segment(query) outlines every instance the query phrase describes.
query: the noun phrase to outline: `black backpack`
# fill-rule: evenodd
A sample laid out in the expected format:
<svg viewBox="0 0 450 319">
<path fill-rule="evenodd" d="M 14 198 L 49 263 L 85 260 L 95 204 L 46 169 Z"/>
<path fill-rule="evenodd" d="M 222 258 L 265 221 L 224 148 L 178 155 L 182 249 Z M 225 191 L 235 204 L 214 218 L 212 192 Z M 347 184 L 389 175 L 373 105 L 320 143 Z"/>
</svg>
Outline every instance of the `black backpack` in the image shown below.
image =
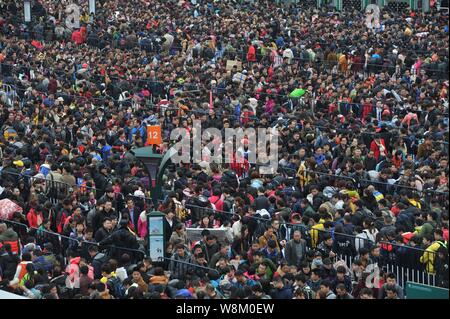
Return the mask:
<svg viewBox="0 0 450 319">
<path fill-rule="evenodd" d="M 234 171 L 230 170 L 224 172 L 222 177 L 221 178 L 220 182 L 228 186 L 233 189 L 237 189 L 239 186 L 238 179 Z"/>
</svg>

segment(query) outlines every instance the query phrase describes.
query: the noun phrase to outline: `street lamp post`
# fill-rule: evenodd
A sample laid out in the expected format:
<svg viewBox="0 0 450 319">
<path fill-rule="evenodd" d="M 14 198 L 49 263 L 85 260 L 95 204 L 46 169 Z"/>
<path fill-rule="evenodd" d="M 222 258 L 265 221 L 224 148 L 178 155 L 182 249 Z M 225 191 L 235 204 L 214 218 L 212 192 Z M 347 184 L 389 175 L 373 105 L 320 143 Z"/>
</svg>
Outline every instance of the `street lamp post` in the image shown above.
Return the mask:
<svg viewBox="0 0 450 319">
<path fill-rule="evenodd" d="M 171 157 L 177 152 L 173 149 L 170 149 L 163 155 L 155 152 L 153 146 L 144 147 L 133 149 L 129 152 L 133 155 L 144 164 L 146 168 L 150 178 L 150 189 L 152 201 L 155 208 L 158 206 L 158 202 L 162 199 L 162 191 L 163 183 L 162 179 L 165 170 L 170 163 Z"/>
<path fill-rule="evenodd" d="M 148 228 L 148 256 L 154 261 L 159 263 L 164 261 L 165 247 L 166 244 L 164 230 L 164 222 L 165 214 L 155 210 L 158 206 L 159 201 L 162 200 L 163 174 L 165 170 L 170 163 L 171 157 L 178 153 L 175 150 L 171 148 L 163 155 L 155 152 L 153 146 L 131 149 L 130 152 L 133 155 L 145 165 L 150 178 L 150 189 L 154 210 L 147 214 Z"/>
</svg>

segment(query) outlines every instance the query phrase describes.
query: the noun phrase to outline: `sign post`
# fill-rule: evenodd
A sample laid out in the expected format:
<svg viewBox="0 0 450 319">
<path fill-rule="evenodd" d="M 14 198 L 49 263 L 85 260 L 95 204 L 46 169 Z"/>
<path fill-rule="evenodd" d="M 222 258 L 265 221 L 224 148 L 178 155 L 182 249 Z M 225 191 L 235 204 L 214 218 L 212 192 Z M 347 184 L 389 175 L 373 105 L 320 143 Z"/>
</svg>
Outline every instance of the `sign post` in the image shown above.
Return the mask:
<svg viewBox="0 0 450 319">
<path fill-rule="evenodd" d="M 165 240 L 164 227 L 164 222 L 165 214 L 159 211 L 153 211 L 147 215 L 148 221 L 148 243 L 149 251 L 148 256 L 155 262 L 164 262 L 165 245 L 166 246 Z"/>
<path fill-rule="evenodd" d="M 31 22 L 31 5 L 30 0 L 24 0 L 24 21 L 27 22 Z"/>
</svg>

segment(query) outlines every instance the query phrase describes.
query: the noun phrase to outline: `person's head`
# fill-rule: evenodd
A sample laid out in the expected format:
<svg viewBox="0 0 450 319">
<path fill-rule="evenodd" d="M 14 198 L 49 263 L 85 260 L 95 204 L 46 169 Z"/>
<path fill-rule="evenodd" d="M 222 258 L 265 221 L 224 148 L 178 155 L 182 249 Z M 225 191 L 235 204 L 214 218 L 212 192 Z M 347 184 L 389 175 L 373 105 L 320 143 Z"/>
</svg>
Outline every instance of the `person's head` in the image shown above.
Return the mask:
<svg viewBox="0 0 450 319">
<path fill-rule="evenodd" d="M 86 227 L 84 236 L 85 238 L 85 240 L 90 241 L 93 239 L 94 231 L 92 227 L 91 226 L 87 226 L 89 227 Z"/>
<path fill-rule="evenodd" d="M 379 258 L 381 254 L 381 248 L 377 245 L 371 247 L 370 252 L 371 256 Z"/>
<path fill-rule="evenodd" d="M 52 283 L 49 286 L 49 293 L 53 295 L 57 295 L 58 293 L 58 288 L 56 284 Z"/>
<path fill-rule="evenodd" d="M 271 224 L 274 229 L 277 230 L 280 228 L 280 221 L 278 220 L 273 220 Z"/>
<path fill-rule="evenodd" d="M 427 221 L 431 222 L 436 221 L 437 217 L 437 213 L 435 212 L 429 212 L 427 215 Z"/>
<path fill-rule="evenodd" d="M 106 201 L 105 202 L 104 207 L 105 211 L 110 211 L 112 208 L 112 202 L 108 200 Z"/>
<path fill-rule="evenodd" d="M 312 269 L 310 273 L 311 273 L 311 280 L 316 281 L 320 279 L 320 273 L 318 269 Z"/>
<path fill-rule="evenodd" d="M 222 245 L 220 249 L 220 253 L 223 255 L 227 255 L 230 250 L 230 245 L 228 241 L 229 240 L 225 240 L 224 244 Z"/>
<path fill-rule="evenodd" d="M 215 244 L 216 242 L 216 237 L 210 234 L 210 236 L 209 234 L 206 238 L 206 242 L 208 246 L 211 246 Z"/>
<path fill-rule="evenodd" d="M 268 237 L 268 238 L 273 236 L 274 232 L 274 228 L 271 226 L 269 226 L 265 232 L 266 237 Z"/>
<path fill-rule="evenodd" d="M 424 237 L 423 235 L 422 242 L 425 246 L 429 246 L 433 240 L 433 239 L 434 238 L 429 235 L 425 235 Z"/>
<path fill-rule="evenodd" d="M 363 247 L 361 248 L 360 248 L 359 252 L 361 259 L 368 259 L 369 257 L 369 250 L 367 248 Z"/>
<path fill-rule="evenodd" d="M 85 228 L 84 223 L 83 221 L 78 221 L 76 224 L 76 229 L 77 233 L 83 233 Z"/>
<path fill-rule="evenodd" d="M 434 237 L 435 241 L 441 241 L 443 238 L 443 233 L 442 229 L 435 229 L 434 232 Z"/>
<path fill-rule="evenodd" d="M 275 276 L 273 279 L 273 284 L 274 288 L 278 289 L 282 289 L 284 286 L 283 279 L 279 276 Z"/>
<path fill-rule="evenodd" d="M 258 276 L 259 275 L 263 275 L 266 274 L 267 269 L 267 265 L 263 263 L 259 264 L 257 271 Z"/>
<path fill-rule="evenodd" d="M 388 284 L 385 290 L 387 299 L 397 299 L 397 292 L 396 287 L 397 286 Z"/>
<path fill-rule="evenodd" d="M 127 207 L 128 209 L 132 209 L 134 207 L 134 203 L 133 199 L 129 198 L 127 201 Z"/>
<path fill-rule="evenodd" d="M 325 234 L 323 238 L 324 238 L 324 242 L 326 246 L 327 245 L 329 247 L 331 247 L 333 244 L 333 239 L 331 235 L 329 234 Z"/>
<path fill-rule="evenodd" d="M 345 286 L 345 284 L 338 284 L 336 287 L 336 292 L 338 296 L 342 297 L 346 295 L 347 294 L 347 290 Z"/>
<path fill-rule="evenodd" d="M 166 214 L 166 219 L 171 220 L 173 220 L 174 216 L 175 218 L 175 213 L 172 211 L 168 211 Z"/>
<path fill-rule="evenodd" d="M 254 242 L 253 240 L 251 247 L 252 251 L 257 251 L 261 248 L 259 243 L 256 239 Z"/>
<path fill-rule="evenodd" d="M 185 248 L 183 244 L 178 244 L 177 246 L 176 244 L 176 248 L 175 246 L 177 254 L 181 257 L 184 257 L 185 253 Z"/>
<path fill-rule="evenodd" d="M 338 266 L 336 270 L 337 277 L 339 280 L 343 280 L 345 276 L 346 272 L 346 268 L 343 266 Z"/>
<path fill-rule="evenodd" d="M 301 232 L 299 230 L 295 230 L 297 231 L 294 231 L 293 238 L 295 242 L 300 242 L 301 240 Z"/>
<path fill-rule="evenodd" d="M 175 231 L 179 234 L 181 235 L 182 234 L 185 232 L 185 227 L 183 223 L 179 223 L 175 228 Z"/>
<path fill-rule="evenodd" d="M 202 218 L 201 223 L 201 227 L 208 228 L 209 226 L 210 220 L 208 215 L 204 215 Z"/>
<path fill-rule="evenodd" d="M 108 231 L 112 229 L 112 223 L 111 218 L 107 217 L 105 218 L 104 218 L 103 222 L 103 226 L 107 231 L 108 229 Z"/>
<path fill-rule="evenodd" d="M 315 185 L 311 187 L 310 191 L 313 196 L 314 196 L 318 195 L 320 191 L 318 186 Z"/>
<path fill-rule="evenodd" d="M 140 269 L 134 269 L 132 275 L 133 281 L 136 282 L 141 281 L 142 279 L 142 275 L 139 270 Z"/>
<path fill-rule="evenodd" d="M 253 257 L 255 262 L 258 263 L 262 263 L 263 259 L 263 253 L 259 251 L 257 251 L 253 253 Z"/>
<path fill-rule="evenodd" d="M 322 280 L 324 281 L 321 281 L 320 286 L 320 291 L 325 294 L 327 294 L 331 289 L 331 285 L 330 281 L 326 280 Z"/>
<path fill-rule="evenodd" d="M 390 273 L 387 275 L 386 282 L 388 285 L 392 285 L 395 286 L 397 282 L 396 283 L 396 278 L 395 274 L 391 273 Z"/>
<path fill-rule="evenodd" d="M 366 288 L 362 288 L 364 289 L 361 289 L 359 296 L 360 299 L 374 299 L 373 293 L 372 289 Z"/>
<path fill-rule="evenodd" d="M 91 257 L 94 257 L 98 252 L 98 246 L 94 245 L 92 245 L 88 248 L 88 252 Z"/>
<path fill-rule="evenodd" d="M 87 276 L 89 272 L 89 269 L 87 265 L 84 265 L 80 267 L 80 273 L 85 276 Z"/>
<path fill-rule="evenodd" d="M 245 276 L 244 271 L 240 269 L 235 272 L 235 276 L 236 278 L 239 283 L 244 284 L 247 280 L 247 278 Z"/>
</svg>

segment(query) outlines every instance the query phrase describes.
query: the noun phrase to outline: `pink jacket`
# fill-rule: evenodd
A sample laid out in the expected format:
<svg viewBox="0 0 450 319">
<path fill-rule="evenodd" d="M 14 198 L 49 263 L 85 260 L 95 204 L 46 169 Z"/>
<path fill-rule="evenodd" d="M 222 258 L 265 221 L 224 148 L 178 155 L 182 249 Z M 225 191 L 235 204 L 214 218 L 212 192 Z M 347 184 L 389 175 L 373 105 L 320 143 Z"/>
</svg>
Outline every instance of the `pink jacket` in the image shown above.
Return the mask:
<svg viewBox="0 0 450 319">
<path fill-rule="evenodd" d="M 66 268 L 67 277 L 66 280 L 66 287 L 70 289 L 76 288 L 80 288 L 80 276 L 79 267 L 80 257 L 74 257 L 76 258 L 71 259 L 69 263 Z"/>
<path fill-rule="evenodd" d="M 144 238 L 147 236 L 148 232 L 147 218 L 145 212 L 145 211 L 140 214 L 138 221 L 137 233 L 140 238 Z"/>
</svg>

